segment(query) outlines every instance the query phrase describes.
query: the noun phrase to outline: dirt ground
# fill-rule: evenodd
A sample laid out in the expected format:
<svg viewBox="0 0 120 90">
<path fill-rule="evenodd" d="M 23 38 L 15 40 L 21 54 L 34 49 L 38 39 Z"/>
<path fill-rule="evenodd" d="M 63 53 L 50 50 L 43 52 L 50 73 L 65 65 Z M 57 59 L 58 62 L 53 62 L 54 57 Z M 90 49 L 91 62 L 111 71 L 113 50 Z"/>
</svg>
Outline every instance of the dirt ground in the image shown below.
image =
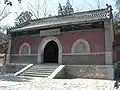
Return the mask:
<svg viewBox="0 0 120 90">
<path fill-rule="evenodd" d="M 11 75 L 0 75 L 0 90 L 120 90 L 120 89 L 115 89 L 113 88 L 114 86 L 115 81 L 107 80 L 89 79 L 50 79 L 46 78 L 32 77 L 26 77 L 20 76 L 22 77 L 18 77 Z"/>
</svg>

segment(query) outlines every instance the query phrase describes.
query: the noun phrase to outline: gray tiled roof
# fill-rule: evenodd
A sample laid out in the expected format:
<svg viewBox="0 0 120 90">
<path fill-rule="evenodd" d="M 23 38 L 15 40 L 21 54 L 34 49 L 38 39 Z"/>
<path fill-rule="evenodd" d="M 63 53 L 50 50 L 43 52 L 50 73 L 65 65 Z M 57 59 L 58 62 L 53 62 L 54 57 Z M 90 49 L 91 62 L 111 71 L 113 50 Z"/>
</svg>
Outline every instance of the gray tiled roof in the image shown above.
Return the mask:
<svg viewBox="0 0 120 90">
<path fill-rule="evenodd" d="M 38 19 L 36 20 L 32 20 L 29 25 L 25 26 L 21 28 L 18 28 L 11 31 L 13 31 L 26 30 L 35 28 L 34 29 L 40 28 L 38 29 L 53 27 L 65 25 L 71 24 L 86 23 L 91 22 L 104 21 L 110 19 L 112 17 L 111 13 L 112 15 L 112 11 L 111 9 L 107 7 L 108 8 L 95 10 L 82 12 L 71 14 L 73 15 L 60 16 L 56 16 L 45 18 Z"/>
</svg>

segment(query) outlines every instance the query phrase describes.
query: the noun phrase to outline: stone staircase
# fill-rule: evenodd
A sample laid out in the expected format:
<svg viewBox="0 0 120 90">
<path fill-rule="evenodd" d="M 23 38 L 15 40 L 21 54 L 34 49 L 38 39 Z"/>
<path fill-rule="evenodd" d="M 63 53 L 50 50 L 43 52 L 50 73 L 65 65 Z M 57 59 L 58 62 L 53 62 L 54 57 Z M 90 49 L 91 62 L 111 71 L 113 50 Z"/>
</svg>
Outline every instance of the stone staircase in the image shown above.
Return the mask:
<svg viewBox="0 0 120 90">
<path fill-rule="evenodd" d="M 30 68 L 22 73 L 21 76 L 27 76 L 38 77 L 42 77 L 46 78 L 53 73 L 53 71 L 59 66 L 56 64 L 38 64 L 40 65 L 35 65 Z"/>
</svg>

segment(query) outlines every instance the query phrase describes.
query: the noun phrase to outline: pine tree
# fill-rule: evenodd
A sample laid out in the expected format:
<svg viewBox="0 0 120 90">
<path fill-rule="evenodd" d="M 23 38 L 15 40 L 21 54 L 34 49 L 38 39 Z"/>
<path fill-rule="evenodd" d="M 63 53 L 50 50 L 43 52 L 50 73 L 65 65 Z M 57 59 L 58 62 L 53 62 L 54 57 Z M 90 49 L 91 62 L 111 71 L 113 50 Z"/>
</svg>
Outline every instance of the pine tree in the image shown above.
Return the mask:
<svg viewBox="0 0 120 90">
<path fill-rule="evenodd" d="M 68 0 L 65 7 L 64 5 L 62 9 L 62 7 L 60 3 L 59 2 L 58 11 L 58 15 L 69 15 L 74 13 L 74 11 L 71 4 L 70 5 L 70 1 Z"/>
<path fill-rule="evenodd" d="M 66 11 L 67 13 L 65 14 L 69 15 L 74 13 L 72 6 L 70 3 L 70 1 L 68 0 L 66 4 Z"/>
<path fill-rule="evenodd" d="M 120 0 L 116 0 L 116 4 L 115 5 L 119 12 L 120 12 Z"/>
</svg>

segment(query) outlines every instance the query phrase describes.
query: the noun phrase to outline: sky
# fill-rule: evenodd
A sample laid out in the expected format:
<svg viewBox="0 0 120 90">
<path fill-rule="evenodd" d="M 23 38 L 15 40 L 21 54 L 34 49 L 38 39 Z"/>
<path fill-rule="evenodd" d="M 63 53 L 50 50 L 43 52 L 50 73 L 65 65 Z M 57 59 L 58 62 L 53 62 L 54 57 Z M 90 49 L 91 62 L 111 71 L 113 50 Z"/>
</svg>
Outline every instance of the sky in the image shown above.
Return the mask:
<svg viewBox="0 0 120 90">
<path fill-rule="evenodd" d="M 37 3 L 35 2 L 38 1 L 38 0 L 22 0 L 22 2 L 20 3 L 18 3 L 18 0 L 10 0 L 13 4 L 11 8 L 10 6 L 10 12 L 12 12 L 8 17 L 3 20 L 2 20 L 1 24 L 4 25 L 9 25 L 14 26 L 14 21 L 16 17 L 17 19 L 17 17 L 21 12 L 25 11 L 30 10 L 29 7 L 31 3 L 33 6 L 36 6 Z M 89 10 L 98 9 L 97 4 L 97 2 L 98 0 L 74 0 L 70 0 L 70 2 L 72 5 L 74 9 L 75 12 L 78 8 L 79 10 L 80 11 L 87 11 Z M 46 0 L 47 7 L 48 13 L 48 14 L 57 15 L 58 5 L 60 2 L 62 6 L 66 4 L 67 0 Z M 112 5 L 113 9 L 113 11 L 116 11 L 115 6 L 115 0 L 100 0 L 98 1 L 100 1 L 100 6 L 101 8 L 105 8 L 106 6 L 106 4 Z M 40 6 L 43 6 L 44 5 L 44 1 L 43 3 L 44 0 L 39 0 L 40 1 Z M 43 14 L 41 10 L 41 17 L 43 17 Z"/>
</svg>

